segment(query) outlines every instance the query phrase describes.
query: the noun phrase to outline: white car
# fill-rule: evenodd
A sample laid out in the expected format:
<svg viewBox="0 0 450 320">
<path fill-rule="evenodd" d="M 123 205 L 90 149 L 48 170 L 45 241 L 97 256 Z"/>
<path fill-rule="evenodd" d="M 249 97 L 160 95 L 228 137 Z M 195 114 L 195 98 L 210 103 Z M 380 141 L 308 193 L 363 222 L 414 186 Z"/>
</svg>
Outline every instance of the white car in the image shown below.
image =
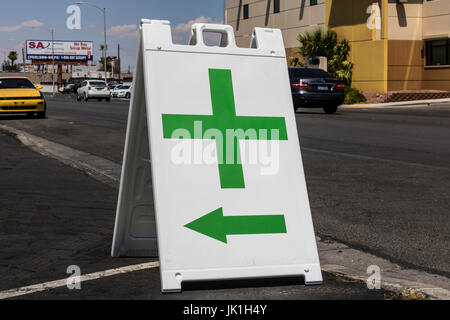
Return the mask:
<svg viewBox="0 0 450 320">
<path fill-rule="evenodd" d="M 110 102 L 110 90 L 108 86 L 105 81 L 97 80 L 87 80 L 82 82 L 80 87 L 77 91 L 77 99 L 78 101 L 82 100 L 87 101 L 92 98 L 93 99 L 97 99 L 100 101 L 103 99 Z"/>
<path fill-rule="evenodd" d="M 115 88 L 111 93 L 112 98 L 113 97 L 122 98 L 130 98 L 131 96 L 132 89 L 132 85 L 128 84 L 124 84 Z"/>
<path fill-rule="evenodd" d="M 123 85 L 119 84 L 121 85 L 117 85 L 113 88 L 109 88 L 111 89 L 110 92 L 110 96 L 113 97 L 117 97 L 117 92 L 115 91 L 118 91 L 121 87 Z"/>
</svg>

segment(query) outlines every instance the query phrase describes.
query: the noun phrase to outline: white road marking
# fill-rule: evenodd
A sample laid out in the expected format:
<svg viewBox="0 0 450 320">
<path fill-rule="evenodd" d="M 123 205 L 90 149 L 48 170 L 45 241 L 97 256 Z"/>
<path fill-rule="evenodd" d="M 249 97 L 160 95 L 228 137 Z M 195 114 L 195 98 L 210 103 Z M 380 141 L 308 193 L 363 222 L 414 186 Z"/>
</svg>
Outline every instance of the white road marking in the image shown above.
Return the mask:
<svg viewBox="0 0 450 320">
<path fill-rule="evenodd" d="M 67 278 L 58 280 L 34 285 L 2 291 L 0 291 L 0 300 L 12 298 L 20 296 L 27 295 L 39 292 L 46 291 L 57 288 L 65 287 L 67 284 Z M 124 274 L 143 270 L 156 268 L 160 266 L 159 262 L 149 262 L 151 263 L 146 263 L 119 268 L 107 270 L 80 276 L 80 283 L 93 280 L 96 280 L 121 274 Z"/>
</svg>

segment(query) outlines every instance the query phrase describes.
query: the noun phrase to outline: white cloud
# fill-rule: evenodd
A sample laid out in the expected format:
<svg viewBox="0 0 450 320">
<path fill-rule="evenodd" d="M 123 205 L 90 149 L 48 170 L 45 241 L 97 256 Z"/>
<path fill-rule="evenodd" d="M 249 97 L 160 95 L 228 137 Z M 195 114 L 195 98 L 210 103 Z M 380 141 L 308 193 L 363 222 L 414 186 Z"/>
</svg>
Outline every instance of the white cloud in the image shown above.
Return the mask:
<svg viewBox="0 0 450 320">
<path fill-rule="evenodd" d="M 186 23 L 178 24 L 172 28 L 173 32 L 173 41 L 177 43 L 182 43 L 187 44 L 190 37 L 191 26 L 196 23 L 217 23 L 210 17 L 201 16 L 195 19 L 191 20 Z M 106 35 L 121 38 L 136 38 L 138 33 L 138 26 L 135 24 L 128 25 L 121 25 L 110 27 Z M 205 41 L 212 37 L 210 35 L 206 35 Z M 211 38 L 215 39 L 214 37 Z"/>
<path fill-rule="evenodd" d="M 192 25 L 196 23 L 210 23 L 214 20 L 210 17 L 206 17 L 202 16 L 200 17 L 190 21 L 185 24 L 180 24 L 174 27 L 174 32 L 177 34 L 183 33 L 190 32 L 191 28 Z"/>
<path fill-rule="evenodd" d="M 198 23 L 216 23 L 218 22 L 214 22 L 213 18 L 201 16 L 193 20 L 191 20 L 184 24 L 178 24 L 177 26 L 173 27 L 173 41 L 177 43 L 182 43 L 187 44 L 188 41 L 190 37 L 191 27 L 193 24 Z"/>
<path fill-rule="evenodd" d="M 121 38 L 136 38 L 137 36 L 137 26 L 136 24 L 132 24 L 130 25 L 124 25 L 114 26 L 109 29 L 107 33 L 107 35 Z"/>
<path fill-rule="evenodd" d="M 25 21 L 19 24 L 20 25 L 10 26 L 0 26 L 0 32 L 14 32 L 18 31 L 23 28 L 28 27 L 40 27 L 44 26 L 44 23 L 41 22 L 36 20 L 28 20 L 30 21 Z"/>
</svg>

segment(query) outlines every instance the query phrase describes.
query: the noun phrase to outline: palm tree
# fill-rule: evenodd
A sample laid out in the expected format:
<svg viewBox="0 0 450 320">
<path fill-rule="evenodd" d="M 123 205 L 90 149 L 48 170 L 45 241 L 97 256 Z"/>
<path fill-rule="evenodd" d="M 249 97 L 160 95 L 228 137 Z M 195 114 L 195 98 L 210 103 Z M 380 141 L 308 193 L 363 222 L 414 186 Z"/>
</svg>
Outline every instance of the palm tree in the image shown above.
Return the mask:
<svg viewBox="0 0 450 320">
<path fill-rule="evenodd" d="M 335 31 L 322 29 L 317 29 L 313 31 L 309 31 L 302 35 L 298 35 L 297 39 L 300 43 L 300 47 L 298 48 L 297 52 L 304 57 L 309 58 L 319 56 L 324 56 L 331 60 L 333 55 L 334 49 L 337 43 L 337 34 Z"/>
<path fill-rule="evenodd" d="M 117 57 L 115 56 L 108 56 L 106 60 L 107 72 L 111 72 L 112 71 L 112 67 L 113 61 L 117 59 Z M 99 61 L 101 65 L 99 68 L 99 71 L 105 71 L 105 67 L 104 58 L 102 57 Z"/>
<path fill-rule="evenodd" d="M 339 42 L 335 31 L 326 29 L 317 29 L 313 31 L 307 32 L 303 35 L 299 35 L 297 39 L 300 43 L 300 47 L 297 49 L 297 53 L 307 59 L 312 57 L 323 56 L 327 58 L 328 64 L 328 72 L 338 79 L 342 81 L 347 85 L 351 85 L 354 64 L 347 60 L 351 49 L 349 41 L 345 39 Z M 298 65 L 297 61 L 290 60 L 293 65 Z"/>
<path fill-rule="evenodd" d="M 8 56 L 8 57 L 11 61 L 12 68 L 13 66 L 14 68 L 14 61 L 18 60 L 17 59 L 17 52 L 15 51 L 11 51 Z"/>
<path fill-rule="evenodd" d="M 341 65 L 340 69 L 336 70 L 335 73 L 335 77 L 339 80 L 345 83 L 346 85 L 351 86 L 352 80 L 353 70 L 354 64 L 351 62 L 346 60 L 341 63 Z"/>
</svg>

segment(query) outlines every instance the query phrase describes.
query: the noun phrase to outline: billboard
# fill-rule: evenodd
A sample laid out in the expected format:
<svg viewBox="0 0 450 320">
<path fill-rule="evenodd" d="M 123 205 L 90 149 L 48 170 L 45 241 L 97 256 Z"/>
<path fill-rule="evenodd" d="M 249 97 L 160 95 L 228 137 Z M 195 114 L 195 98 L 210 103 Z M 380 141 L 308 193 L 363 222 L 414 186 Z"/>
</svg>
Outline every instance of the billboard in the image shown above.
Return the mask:
<svg viewBox="0 0 450 320">
<path fill-rule="evenodd" d="M 84 62 L 93 61 L 93 41 L 64 41 L 54 40 L 54 57 L 55 61 L 64 62 Z M 27 60 L 53 60 L 52 49 L 52 40 L 26 40 L 27 55 Z"/>
</svg>

